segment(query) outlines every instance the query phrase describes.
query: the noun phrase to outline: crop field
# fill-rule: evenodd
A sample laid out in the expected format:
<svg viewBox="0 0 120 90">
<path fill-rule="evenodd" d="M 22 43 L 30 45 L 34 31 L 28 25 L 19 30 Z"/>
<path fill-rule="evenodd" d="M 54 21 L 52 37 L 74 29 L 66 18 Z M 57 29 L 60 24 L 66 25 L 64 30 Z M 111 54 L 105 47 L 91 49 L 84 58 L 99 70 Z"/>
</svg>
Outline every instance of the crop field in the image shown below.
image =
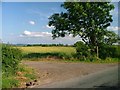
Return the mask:
<svg viewBox="0 0 120 90">
<path fill-rule="evenodd" d="M 24 46 L 22 47 L 16 47 L 19 48 L 21 51 L 22 49 L 23 56 L 23 60 L 32 60 L 32 61 L 36 60 L 34 61 L 45 60 L 43 61 L 48 60 L 52 60 L 59 61 L 57 60 L 64 61 L 73 61 L 77 62 L 82 61 L 89 62 L 93 61 L 91 62 L 97 62 L 98 60 L 95 58 L 89 58 L 91 59 L 86 58 L 85 60 L 82 58 L 76 58 L 78 57 L 76 53 L 76 48 L 74 47 L 56 46 L 54 46 L 50 47 L 52 46 L 47 47 L 37 46 Z M 114 58 L 108 57 L 105 59 L 101 60 L 98 61 L 102 62 L 117 62 L 118 60 L 118 58 Z M 118 47 L 114 46 L 117 48 L 117 52 L 119 52 L 119 51 Z"/>
<path fill-rule="evenodd" d="M 56 46 L 52 47 L 45 47 L 37 46 L 34 46 L 30 47 L 17 47 L 23 51 L 23 53 L 28 53 L 26 54 L 31 53 L 64 53 L 69 55 L 73 53 L 75 53 L 75 48 L 73 47 L 54 47 Z"/>
</svg>

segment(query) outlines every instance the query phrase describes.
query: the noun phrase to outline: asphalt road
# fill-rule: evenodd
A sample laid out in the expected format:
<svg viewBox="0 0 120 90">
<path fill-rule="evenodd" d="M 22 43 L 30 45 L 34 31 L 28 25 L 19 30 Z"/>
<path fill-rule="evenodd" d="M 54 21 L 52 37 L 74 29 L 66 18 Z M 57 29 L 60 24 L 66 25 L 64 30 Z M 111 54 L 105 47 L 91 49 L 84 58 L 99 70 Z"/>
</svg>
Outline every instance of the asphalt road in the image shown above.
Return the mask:
<svg viewBox="0 0 120 90">
<path fill-rule="evenodd" d="M 111 67 L 101 71 L 94 73 L 89 74 L 85 76 L 72 78 L 72 79 L 67 80 L 53 83 L 49 84 L 51 83 L 48 84 L 35 86 L 37 87 L 35 88 L 91 88 L 106 87 L 118 87 L 118 66 L 113 66 L 115 67 Z"/>
</svg>

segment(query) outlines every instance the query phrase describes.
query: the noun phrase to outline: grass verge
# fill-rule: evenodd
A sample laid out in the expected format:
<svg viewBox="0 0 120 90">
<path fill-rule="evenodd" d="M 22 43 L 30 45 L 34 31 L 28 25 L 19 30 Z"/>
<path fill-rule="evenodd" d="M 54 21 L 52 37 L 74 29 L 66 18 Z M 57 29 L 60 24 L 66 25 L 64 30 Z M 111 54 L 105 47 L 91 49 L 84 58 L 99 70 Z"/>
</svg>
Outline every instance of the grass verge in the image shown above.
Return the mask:
<svg viewBox="0 0 120 90">
<path fill-rule="evenodd" d="M 47 58 L 33 58 L 29 59 L 31 58 L 25 58 L 27 59 L 23 59 L 23 61 L 38 61 L 51 62 L 60 62 L 73 63 L 71 62 L 78 63 L 82 62 L 89 63 L 116 63 L 120 62 L 120 60 L 117 58 L 107 58 L 104 60 L 100 60 L 102 59 L 98 60 L 100 59 L 96 60 L 94 59 L 92 60 L 88 59 L 84 60 L 71 58 L 72 59 L 61 59 Z"/>
<path fill-rule="evenodd" d="M 26 86 L 26 82 L 29 82 L 36 79 L 37 78 L 36 75 L 35 70 L 31 68 L 21 64 L 19 66 L 19 70 L 13 75 L 4 76 L 4 73 L 2 76 L 2 88 L 25 88 Z"/>
<path fill-rule="evenodd" d="M 120 61 L 118 58 L 107 58 L 104 60 L 93 60 L 91 61 L 90 59 L 82 60 L 77 59 L 69 60 L 65 60 L 65 62 L 79 62 L 92 63 L 119 63 Z"/>
</svg>

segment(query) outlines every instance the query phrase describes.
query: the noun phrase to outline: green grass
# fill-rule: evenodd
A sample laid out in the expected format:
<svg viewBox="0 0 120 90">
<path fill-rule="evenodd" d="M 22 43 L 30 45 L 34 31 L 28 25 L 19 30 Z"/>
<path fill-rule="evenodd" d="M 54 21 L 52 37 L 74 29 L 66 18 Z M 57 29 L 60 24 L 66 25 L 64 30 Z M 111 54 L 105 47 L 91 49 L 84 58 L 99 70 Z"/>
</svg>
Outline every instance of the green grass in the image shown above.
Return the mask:
<svg viewBox="0 0 120 90">
<path fill-rule="evenodd" d="M 21 64 L 20 63 L 19 68 L 17 72 L 21 72 L 22 74 L 21 75 L 17 75 L 17 74 L 5 76 L 3 73 L 2 78 L 2 88 L 24 88 L 22 87 L 26 85 L 23 83 L 36 79 L 37 78 L 35 74 L 36 74 L 34 69 L 31 68 Z"/>
<path fill-rule="evenodd" d="M 67 59 L 62 62 L 66 62 L 71 63 L 69 62 L 73 63 L 71 62 L 77 63 L 81 62 L 88 63 L 116 63 L 120 62 L 117 58 L 110 58 L 109 60 L 105 59 L 106 60 L 94 60 L 92 61 L 88 60 L 82 61 L 84 60 L 76 60 L 78 59 L 74 60 L 76 59 L 71 60 L 67 60 Z M 60 62 L 61 62 L 61 61 L 60 60 Z"/>
<path fill-rule="evenodd" d="M 28 78 L 29 80 L 33 80 L 37 78 L 36 77 L 34 74 L 26 73 L 24 76 Z"/>
<path fill-rule="evenodd" d="M 27 60 L 32 61 L 36 61 L 40 62 L 38 61 L 51 62 L 61 62 L 65 63 L 63 62 L 68 63 L 82 63 L 80 62 L 89 63 L 116 63 L 120 62 L 120 60 L 117 58 L 107 58 L 104 60 L 92 60 L 92 61 L 89 59 L 84 60 L 71 58 L 72 59 L 63 59 L 65 60 L 61 59 L 59 59 L 55 60 L 57 59 L 53 59 L 49 60 L 51 59 L 41 58 L 30 58 L 28 59 L 24 59 L 24 61 L 29 61 Z"/>
<path fill-rule="evenodd" d="M 14 78 L 16 77 L 12 76 L 8 76 L 10 77 L 3 77 L 2 80 L 2 88 L 12 88 L 20 86 L 19 85 L 19 81 Z"/>
</svg>

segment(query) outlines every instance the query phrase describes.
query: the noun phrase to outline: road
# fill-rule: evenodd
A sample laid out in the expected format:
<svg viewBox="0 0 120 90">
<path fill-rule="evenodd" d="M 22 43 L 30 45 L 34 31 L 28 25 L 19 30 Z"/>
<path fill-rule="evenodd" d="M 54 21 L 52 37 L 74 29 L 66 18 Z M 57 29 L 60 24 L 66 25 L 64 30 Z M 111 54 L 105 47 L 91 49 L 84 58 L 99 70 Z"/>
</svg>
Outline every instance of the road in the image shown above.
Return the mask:
<svg viewBox="0 0 120 90">
<path fill-rule="evenodd" d="M 118 87 L 118 67 L 116 66 L 114 67 L 100 71 L 101 72 L 94 73 L 81 77 L 74 78 L 67 80 L 55 83 L 44 85 L 40 86 L 42 85 L 40 85 L 35 88 L 90 88 L 105 87 Z"/>
<path fill-rule="evenodd" d="M 118 78 L 118 72 L 117 68 L 118 64 L 116 63 L 106 64 L 88 63 L 71 63 L 53 62 L 46 62 L 28 61 L 23 62 L 23 63 L 37 70 L 38 76 L 38 84 L 40 84 L 33 87 L 38 88 L 85 88 L 98 87 L 107 86 L 116 86 Z"/>
</svg>

